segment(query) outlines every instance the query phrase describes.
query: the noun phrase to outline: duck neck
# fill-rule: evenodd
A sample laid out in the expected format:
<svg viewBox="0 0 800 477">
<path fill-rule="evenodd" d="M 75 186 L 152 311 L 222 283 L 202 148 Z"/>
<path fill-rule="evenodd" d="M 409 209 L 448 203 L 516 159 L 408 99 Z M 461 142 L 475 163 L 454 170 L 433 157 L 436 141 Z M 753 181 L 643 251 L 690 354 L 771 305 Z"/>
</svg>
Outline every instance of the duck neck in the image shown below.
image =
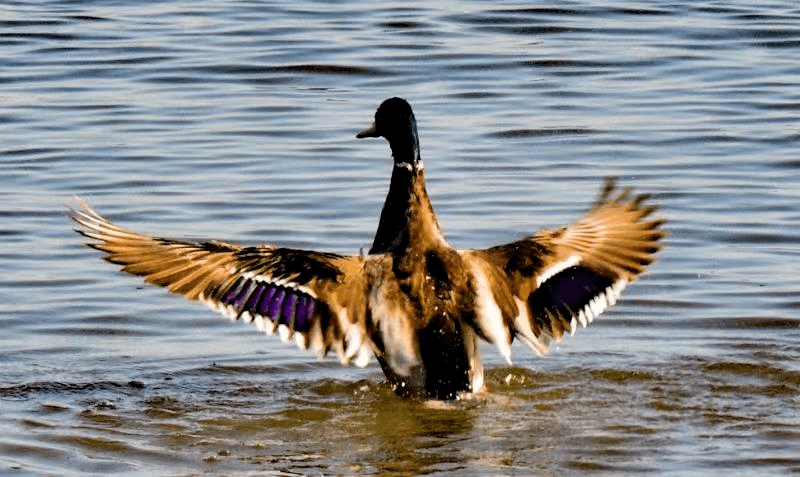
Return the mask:
<svg viewBox="0 0 800 477">
<path fill-rule="evenodd" d="M 395 172 L 399 168 L 404 168 L 410 171 L 417 170 L 422 171 L 423 165 L 421 158 L 418 137 L 416 133 L 416 125 L 412 122 L 409 137 L 405 137 L 401 139 L 393 138 L 389 141 L 395 168 Z"/>
<path fill-rule="evenodd" d="M 392 144 L 394 166 L 389 189 L 370 254 L 401 251 L 414 243 L 431 238 L 438 240 L 443 237 L 435 217 L 425 185 L 423 169 L 418 146 L 414 140 L 415 147 L 402 149 Z"/>
</svg>

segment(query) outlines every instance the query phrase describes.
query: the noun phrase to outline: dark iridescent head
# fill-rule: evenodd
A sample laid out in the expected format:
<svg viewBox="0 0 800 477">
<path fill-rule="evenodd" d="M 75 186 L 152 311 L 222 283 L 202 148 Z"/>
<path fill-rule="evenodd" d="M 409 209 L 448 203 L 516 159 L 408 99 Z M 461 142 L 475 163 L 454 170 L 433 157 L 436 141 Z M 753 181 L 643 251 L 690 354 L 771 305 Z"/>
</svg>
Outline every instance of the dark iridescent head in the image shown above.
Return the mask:
<svg viewBox="0 0 800 477">
<path fill-rule="evenodd" d="M 372 126 L 358 133 L 356 138 L 379 137 L 384 137 L 390 144 L 395 162 L 402 163 L 414 164 L 419 162 L 419 147 L 416 122 L 412 109 L 408 102 L 401 98 L 395 97 L 385 100 L 377 109 Z"/>
</svg>

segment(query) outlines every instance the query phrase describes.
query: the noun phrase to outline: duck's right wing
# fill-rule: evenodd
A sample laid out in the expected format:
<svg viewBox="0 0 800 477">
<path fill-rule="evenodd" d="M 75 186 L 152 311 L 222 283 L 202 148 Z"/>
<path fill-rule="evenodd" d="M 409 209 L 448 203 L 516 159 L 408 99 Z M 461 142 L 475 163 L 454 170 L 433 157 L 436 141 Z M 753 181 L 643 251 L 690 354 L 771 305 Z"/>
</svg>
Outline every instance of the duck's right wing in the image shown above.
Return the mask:
<svg viewBox="0 0 800 477">
<path fill-rule="evenodd" d="M 248 247 L 216 241 L 196 242 L 154 237 L 124 229 L 111 223 L 81 201 L 78 208 L 72 210 L 71 218 L 81 226 L 77 231 L 94 241 L 89 246 L 106 253 L 105 260 L 122 266 L 122 271 L 144 277 L 146 282 L 165 287 L 172 292 L 203 303 L 235 320 L 255 323 L 260 330 L 273 335 L 277 329 L 285 341 L 294 338 L 301 348 L 312 347 L 321 357 L 333 348 L 345 364 L 352 361 L 361 366 L 366 365 L 373 351 L 365 325 L 367 301 L 367 275 L 364 268 L 368 258 L 275 247 L 267 245 Z M 381 268 L 380 257 L 375 257 L 373 267 Z"/>
</svg>

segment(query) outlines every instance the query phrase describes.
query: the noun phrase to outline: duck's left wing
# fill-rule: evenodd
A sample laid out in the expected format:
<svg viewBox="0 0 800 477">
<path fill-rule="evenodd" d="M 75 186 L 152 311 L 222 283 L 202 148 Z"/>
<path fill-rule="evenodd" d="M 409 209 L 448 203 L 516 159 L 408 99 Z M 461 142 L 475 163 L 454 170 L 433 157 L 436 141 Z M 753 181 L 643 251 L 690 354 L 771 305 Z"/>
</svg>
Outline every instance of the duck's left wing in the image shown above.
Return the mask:
<svg viewBox="0 0 800 477">
<path fill-rule="evenodd" d="M 492 278 L 487 281 L 503 320 L 511 335 L 519 337 L 539 353 L 545 353 L 551 340 L 560 340 L 565 333 L 574 333 L 578 325 L 585 326 L 616 301 L 623 289 L 637 278 L 653 260 L 665 234 L 660 228 L 664 220 L 650 217 L 657 207 L 646 203 L 647 195 L 633 195 L 630 190 L 615 193 L 614 180 L 609 179 L 594 206 L 580 219 L 566 227 L 551 231 L 545 230 L 521 240 L 483 250 L 463 251 L 461 255 L 477 269 L 489 271 L 483 275 Z M 498 321 L 485 313 L 478 317 L 478 326 L 485 336 L 499 333 L 490 331 Z"/>
<path fill-rule="evenodd" d="M 82 227 L 76 231 L 93 240 L 90 246 L 106 253 L 105 260 L 122 266 L 124 272 L 144 277 L 146 282 L 165 287 L 172 292 L 203 303 L 235 320 L 254 323 L 261 330 L 273 335 L 277 329 L 284 341 L 294 339 L 301 348 L 312 347 L 321 357 L 333 348 L 345 363 L 352 361 L 362 366 L 368 362 L 372 351 L 366 335 L 364 322 L 366 302 L 364 257 L 274 247 L 267 245 L 249 247 L 216 241 L 197 242 L 153 237 L 121 228 L 111 223 L 80 200 L 80 207 L 72 210 L 71 218 Z"/>
</svg>

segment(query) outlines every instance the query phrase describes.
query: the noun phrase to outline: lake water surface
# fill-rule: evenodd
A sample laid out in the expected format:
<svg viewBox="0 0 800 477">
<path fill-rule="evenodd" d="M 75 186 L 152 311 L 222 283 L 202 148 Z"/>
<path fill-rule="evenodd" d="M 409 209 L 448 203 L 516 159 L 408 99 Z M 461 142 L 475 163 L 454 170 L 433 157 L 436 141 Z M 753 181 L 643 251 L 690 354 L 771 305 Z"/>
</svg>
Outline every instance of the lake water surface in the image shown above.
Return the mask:
<svg viewBox="0 0 800 477">
<path fill-rule="evenodd" d="M 795 2 L 686 1 L 440 2 L 82 1 L 6 1 L 0 11 L 0 475 L 548 475 L 583 474 L 761 475 L 800 473 L 800 9 Z M 386 142 L 354 139 L 383 98 L 405 96 L 416 109 L 429 192 L 446 234 L 455 247 L 486 247 L 572 221 L 592 202 L 604 176 L 619 175 L 621 184 L 651 193 L 669 219 L 667 245 L 647 274 L 627 291 L 618 305 L 541 359 L 517 343 L 512 368 L 489 346 L 484 347 L 489 393 L 447 405 L 403 400 L 392 393 L 375 361 L 365 369 L 341 367 L 334 357 L 323 360 L 123 274 L 84 245 L 65 215 L 65 203 L 77 194 L 121 225 L 157 235 L 262 243 L 349 253 L 369 248 L 392 169 Z"/>
</svg>

